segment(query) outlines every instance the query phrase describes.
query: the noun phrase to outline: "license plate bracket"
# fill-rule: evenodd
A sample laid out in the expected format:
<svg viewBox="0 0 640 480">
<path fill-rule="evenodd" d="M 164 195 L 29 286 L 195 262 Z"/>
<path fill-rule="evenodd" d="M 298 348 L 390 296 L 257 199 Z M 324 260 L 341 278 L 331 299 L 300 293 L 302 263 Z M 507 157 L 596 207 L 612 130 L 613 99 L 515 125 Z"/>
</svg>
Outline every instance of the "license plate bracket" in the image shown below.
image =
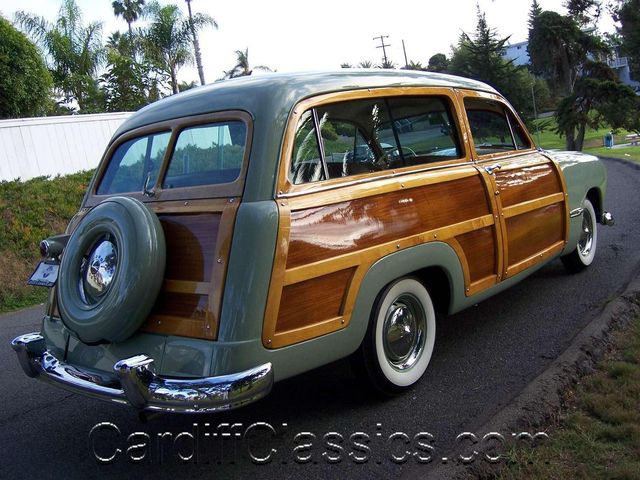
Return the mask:
<svg viewBox="0 0 640 480">
<path fill-rule="evenodd" d="M 29 278 L 27 282 L 28 285 L 46 287 L 52 287 L 56 284 L 59 268 L 59 264 L 45 261 L 41 261 Z"/>
</svg>

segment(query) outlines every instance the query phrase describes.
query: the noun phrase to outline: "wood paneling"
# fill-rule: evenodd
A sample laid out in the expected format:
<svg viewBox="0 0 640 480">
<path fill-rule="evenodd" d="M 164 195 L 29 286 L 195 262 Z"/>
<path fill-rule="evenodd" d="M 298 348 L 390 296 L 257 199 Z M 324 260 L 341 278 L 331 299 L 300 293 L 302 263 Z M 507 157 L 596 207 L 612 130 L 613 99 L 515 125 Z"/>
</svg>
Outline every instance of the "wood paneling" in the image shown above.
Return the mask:
<svg viewBox="0 0 640 480">
<path fill-rule="evenodd" d="M 287 269 L 337 256 L 419 233 L 453 224 L 490 213 L 485 191 L 478 175 L 472 177 L 409 189 L 402 188 L 394 192 L 318 207 L 291 212 L 291 229 L 287 262 Z"/>
<path fill-rule="evenodd" d="M 208 283 L 211 279 L 211 274 L 214 261 L 215 247 L 221 215 L 220 213 L 212 213 L 208 214 L 184 215 L 160 215 L 159 218 L 165 234 L 167 252 L 165 278 L 173 280 L 204 281 Z"/>
<path fill-rule="evenodd" d="M 494 227 L 486 227 L 456 237 L 463 250 L 469 268 L 470 282 L 475 282 L 489 276 L 497 274 Z"/>
<path fill-rule="evenodd" d="M 554 168 L 550 162 L 549 163 L 530 166 L 525 166 L 522 168 L 509 168 L 497 171 L 495 174 L 495 181 L 500 192 L 501 197 L 502 207 L 507 207 L 557 193 L 562 191 L 562 187 Z"/>
<path fill-rule="evenodd" d="M 513 217 L 506 220 L 508 235 L 508 265 L 511 266 L 541 252 L 555 243 L 563 241 L 564 223 L 564 203 L 557 203 L 552 205 Z"/>
<path fill-rule="evenodd" d="M 239 202 L 235 199 L 216 200 L 203 209 L 208 210 L 218 210 L 205 213 L 183 213 L 193 207 L 183 203 L 174 206 L 173 212 L 166 204 L 158 213 L 165 235 L 167 250 L 165 277 L 161 291 L 151 314 L 141 329 L 150 332 L 199 338 L 216 339 L 227 264 L 237 209 Z"/>
<path fill-rule="evenodd" d="M 433 241 L 447 242 L 460 256 L 466 283 L 469 287 L 469 272 L 462 248 L 455 238 L 461 236 L 468 248 L 479 247 L 483 252 L 474 255 L 473 275 L 483 275 L 489 267 L 485 263 L 486 248 L 494 243 L 494 214 L 486 188 L 476 169 L 467 165 L 451 168 L 448 177 L 441 172 L 423 172 L 421 178 L 413 173 L 391 183 L 385 178 L 368 186 L 370 196 L 362 195 L 358 187 L 353 198 L 341 201 L 346 196 L 345 192 L 315 192 L 278 201 L 280 224 L 274 265 L 263 329 L 263 344 L 268 348 L 278 348 L 331 332 L 348 326 L 361 281 L 371 265 L 384 256 L 403 249 Z M 477 236 L 466 237 L 469 232 L 480 231 Z M 495 262 L 496 252 L 491 250 L 489 257 Z M 345 191 L 353 191 L 351 185 L 343 187 Z M 432 182 L 434 175 L 440 182 Z"/>
<path fill-rule="evenodd" d="M 276 334 L 308 326 L 328 319 L 337 317 L 341 315 L 341 308 L 346 291 L 356 268 L 350 268 L 344 270 L 284 287 L 281 299 L 281 304 L 276 325 Z"/>
</svg>

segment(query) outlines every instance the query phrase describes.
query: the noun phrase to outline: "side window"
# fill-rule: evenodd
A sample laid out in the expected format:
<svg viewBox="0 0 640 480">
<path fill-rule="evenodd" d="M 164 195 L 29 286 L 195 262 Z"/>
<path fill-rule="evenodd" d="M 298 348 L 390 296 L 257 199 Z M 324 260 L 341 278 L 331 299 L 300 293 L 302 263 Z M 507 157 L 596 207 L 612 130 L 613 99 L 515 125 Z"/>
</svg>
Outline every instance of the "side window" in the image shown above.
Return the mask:
<svg viewBox="0 0 640 480">
<path fill-rule="evenodd" d="M 325 179 L 322 161 L 315 128 L 312 111 L 308 111 L 303 114 L 300 120 L 295 134 L 293 155 L 290 167 L 290 178 L 293 184 L 299 184 L 318 181 Z"/>
<path fill-rule="evenodd" d="M 532 148 L 520 124 L 516 119 L 501 103 L 485 99 L 467 98 L 464 102 L 471 131 L 476 150 L 479 155 Z"/>
<path fill-rule="evenodd" d="M 290 182 L 297 184 L 350 176 L 427 163 L 462 158 L 463 154 L 452 114 L 445 98 L 434 96 L 400 97 L 365 99 L 340 102 L 319 106 L 304 113 L 297 124 L 289 175 Z"/>
<path fill-rule="evenodd" d="M 166 189 L 194 186 L 229 183 L 235 181 L 240 173 L 244 156 L 246 140 L 246 125 L 240 121 L 230 121 L 226 122 L 187 128 L 180 132 L 162 185 Z"/>
<path fill-rule="evenodd" d="M 106 171 L 99 185 L 96 193 L 100 195 L 130 192 L 141 192 L 146 182 L 150 186 L 155 185 L 161 164 L 168 145 L 171 133 L 165 132 L 132 139 L 123 143 L 116 149 L 112 156 Z"/>
<path fill-rule="evenodd" d="M 440 97 L 397 97 L 388 99 L 391 113 L 398 136 L 402 155 L 405 165 L 413 165 L 455 159 L 463 157 L 457 135 L 457 130 L 446 101 Z"/>
<path fill-rule="evenodd" d="M 324 158 L 326 162 L 329 178 L 334 178 L 378 171 L 393 167 L 392 163 L 393 159 L 388 153 L 397 149 L 384 98 L 374 100 L 358 100 L 338 103 L 320 107 L 316 109 L 324 151 Z"/>
</svg>

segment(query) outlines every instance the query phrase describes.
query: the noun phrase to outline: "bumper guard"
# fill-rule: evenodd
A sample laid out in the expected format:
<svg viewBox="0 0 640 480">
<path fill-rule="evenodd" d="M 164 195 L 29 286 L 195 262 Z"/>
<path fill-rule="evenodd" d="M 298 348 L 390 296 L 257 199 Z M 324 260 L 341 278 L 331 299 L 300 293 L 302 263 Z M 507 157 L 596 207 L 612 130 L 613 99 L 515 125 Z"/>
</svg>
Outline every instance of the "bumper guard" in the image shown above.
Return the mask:
<svg viewBox="0 0 640 480">
<path fill-rule="evenodd" d="M 155 411 L 183 413 L 202 413 L 233 409 L 255 401 L 267 395 L 273 386 L 274 377 L 271 362 L 242 372 L 214 377 L 187 379 L 169 379 L 156 375 L 153 370 L 153 359 L 145 355 L 139 355 L 118 361 L 113 368 L 118 379 L 103 377 L 63 362 L 47 351 L 44 337 L 36 332 L 17 337 L 12 342 L 12 347 L 16 351 L 20 364 L 26 375 L 57 385 L 71 391 L 101 399 L 130 405 L 137 409 Z"/>
</svg>

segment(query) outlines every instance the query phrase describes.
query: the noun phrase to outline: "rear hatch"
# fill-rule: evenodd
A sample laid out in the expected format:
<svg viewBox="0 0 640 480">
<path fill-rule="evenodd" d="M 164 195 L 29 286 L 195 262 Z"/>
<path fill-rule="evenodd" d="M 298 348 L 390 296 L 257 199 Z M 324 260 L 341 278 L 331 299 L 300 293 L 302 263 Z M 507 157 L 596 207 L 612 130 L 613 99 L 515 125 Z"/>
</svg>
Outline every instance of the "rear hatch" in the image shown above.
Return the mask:
<svg viewBox="0 0 640 480">
<path fill-rule="evenodd" d="M 250 116 L 243 112 L 232 111 L 173 120 L 143 127 L 124 133 L 111 143 L 86 194 L 81 211 L 71 222 L 68 232 L 72 232 L 85 212 L 111 196 L 126 196 L 138 199 L 157 214 L 164 231 L 167 251 L 164 279 L 160 292 L 151 313 L 140 329 L 142 331 L 195 338 L 216 339 L 226 272 L 236 213 L 242 196 L 250 148 L 252 128 Z"/>
</svg>

